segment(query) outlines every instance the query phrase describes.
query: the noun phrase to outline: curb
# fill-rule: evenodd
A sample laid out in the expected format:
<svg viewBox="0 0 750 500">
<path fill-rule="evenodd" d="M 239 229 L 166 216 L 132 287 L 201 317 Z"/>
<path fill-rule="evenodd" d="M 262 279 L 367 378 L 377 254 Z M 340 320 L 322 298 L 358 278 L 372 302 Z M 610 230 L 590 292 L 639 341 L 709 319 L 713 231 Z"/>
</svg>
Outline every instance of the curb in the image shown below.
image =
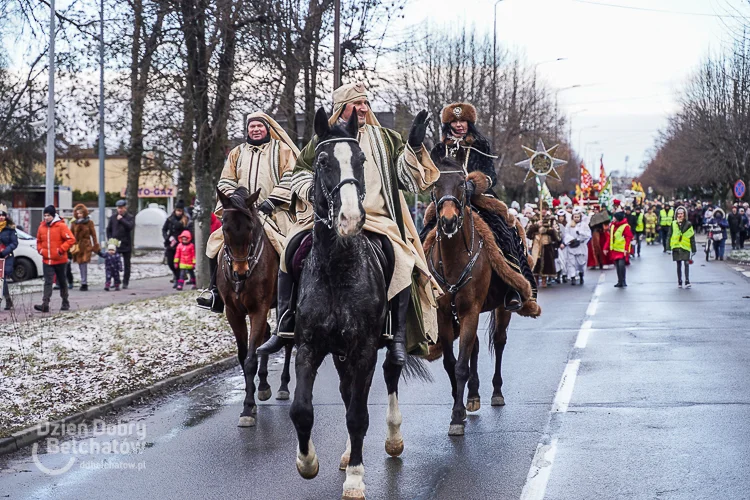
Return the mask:
<svg viewBox="0 0 750 500">
<path fill-rule="evenodd" d="M 51 429 L 64 424 L 75 424 L 102 416 L 112 411 L 123 408 L 140 399 L 158 395 L 178 385 L 185 383 L 232 368 L 238 363 L 236 354 L 207 365 L 157 382 L 150 386 L 116 398 L 109 402 L 94 406 L 82 411 L 51 422 L 42 422 L 16 432 L 9 437 L 0 439 L 0 456 L 15 452 L 44 438 L 51 433 Z"/>
</svg>

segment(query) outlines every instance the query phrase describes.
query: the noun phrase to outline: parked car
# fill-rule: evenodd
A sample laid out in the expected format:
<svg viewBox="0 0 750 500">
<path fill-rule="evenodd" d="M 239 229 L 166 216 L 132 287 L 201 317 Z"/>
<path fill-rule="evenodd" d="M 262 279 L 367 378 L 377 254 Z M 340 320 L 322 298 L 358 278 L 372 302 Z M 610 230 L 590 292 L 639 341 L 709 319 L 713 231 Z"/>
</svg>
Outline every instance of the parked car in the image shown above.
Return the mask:
<svg viewBox="0 0 750 500">
<path fill-rule="evenodd" d="M 14 252 L 15 260 L 12 278 L 14 282 L 19 282 L 43 276 L 43 266 L 42 257 L 37 251 L 37 242 L 35 237 L 17 228 L 18 246 Z"/>
</svg>

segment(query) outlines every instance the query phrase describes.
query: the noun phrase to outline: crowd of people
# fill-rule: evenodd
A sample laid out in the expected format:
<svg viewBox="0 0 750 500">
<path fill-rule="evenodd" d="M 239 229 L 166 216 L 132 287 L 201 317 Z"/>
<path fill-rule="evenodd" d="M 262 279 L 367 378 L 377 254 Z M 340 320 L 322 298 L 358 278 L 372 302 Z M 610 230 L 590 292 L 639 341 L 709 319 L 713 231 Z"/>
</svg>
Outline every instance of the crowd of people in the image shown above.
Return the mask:
<svg viewBox="0 0 750 500">
<path fill-rule="evenodd" d="M 733 205 L 728 217 L 722 208 L 706 202 L 675 200 L 669 202 L 636 200 L 626 205 L 616 198 L 610 209 L 604 208 L 594 201 L 581 203 L 577 200 L 563 196 L 552 201 L 551 206 L 545 202 L 540 206 L 528 202 L 523 209 L 514 200 L 509 211 L 519 218 L 525 230 L 535 278 L 540 289 L 557 284 L 584 284 L 586 270 L 615 268 L 617 275 L 616 288 L 627 288 L 626 272 L 632 258 L 640 258 L 643 245 L 661 245 L 663 253 L 670 254 L 675 263 L 679 287 L 691 288 L 690 266 L 697 251 L 695 234 L 704 233 L 714 259 L 724 261 L 727 237 L 731 237 L 732 249 L 743 249 L 750 232 L 747 203 Z"/>
</svg>

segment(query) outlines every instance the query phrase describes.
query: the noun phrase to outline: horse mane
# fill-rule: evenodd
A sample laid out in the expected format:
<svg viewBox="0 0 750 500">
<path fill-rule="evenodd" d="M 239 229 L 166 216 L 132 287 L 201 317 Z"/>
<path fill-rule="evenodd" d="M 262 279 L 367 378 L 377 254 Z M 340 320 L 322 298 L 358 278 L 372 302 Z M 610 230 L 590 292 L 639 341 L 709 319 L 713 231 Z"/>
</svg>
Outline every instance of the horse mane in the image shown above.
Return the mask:
<svg viewBox="0 0 750 500">
<path fill-rule="evenodd" d="M 247 199 L 251 196 L 247 188 L 243 186 L 239 186 L 229 197 L 231 203 L 231 207 L 223 207 L 226 208 L 232 208 L 237 210 L 245 214 L 249 217 L 252 217 L 253 213 L 247 206 Z"/>
</svg>

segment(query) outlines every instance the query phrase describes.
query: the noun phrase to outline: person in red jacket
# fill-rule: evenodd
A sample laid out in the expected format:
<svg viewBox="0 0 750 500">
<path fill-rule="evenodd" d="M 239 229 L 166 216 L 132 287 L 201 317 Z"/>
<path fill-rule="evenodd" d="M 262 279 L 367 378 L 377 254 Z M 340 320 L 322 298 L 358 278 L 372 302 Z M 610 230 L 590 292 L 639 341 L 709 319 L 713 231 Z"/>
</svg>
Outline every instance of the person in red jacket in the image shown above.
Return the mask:
<svg viewBox="0 0 750 500">
<path fill-rule="evenodd" d="M 177 285 L 177 290 L 182 290 L 186 279 L 189 274 L 190 277 L 189 285 L 192 284 L 192 289 L 196 289 L 196 279 L 194 270 L 196 262 L 195 246 L 191 241 L 191 235 L 188 230 L 184 230 L 179 237 L 180 242 L 177 247 L 174 260 L 175 268 L 178 268 L 180 273 Z"/>
<path fill-rule="evenodd" d="M 60 289 L 60 295 L 62 299 L 61 311 L 66 311 L 70 309 L 69 298 L 69 290 L 67 285 L 66 268 L 68 261 L 68 251 L 76 242 L 75 238 L 66 223 L 59 217 L 54 206 L 50 205 L 44 209 L 42 222 L 37 232 L 37 251 L 43 258 L 43 269 L 44 283 L 42 305 L 34 305 L 34 309 L 41 312 L 49 312 L 49 305 L 52 294 L 53 280 L 56 276 Z"/>
<path fill-rule="evenodd" d="M 609 229 L 608 235 L 605 239 L 603 249 L 604 253 L 613 261 L 617 272 L 618 281 L 615 287 L 620 288 L 627 287 L 626 278 L 626 265 L 629 264 L 629 249 L 633 238 L 633 234 L 627 221 L 625 212 L 619 207 L 614 215 L 614 219 Z"/>
</svg>

